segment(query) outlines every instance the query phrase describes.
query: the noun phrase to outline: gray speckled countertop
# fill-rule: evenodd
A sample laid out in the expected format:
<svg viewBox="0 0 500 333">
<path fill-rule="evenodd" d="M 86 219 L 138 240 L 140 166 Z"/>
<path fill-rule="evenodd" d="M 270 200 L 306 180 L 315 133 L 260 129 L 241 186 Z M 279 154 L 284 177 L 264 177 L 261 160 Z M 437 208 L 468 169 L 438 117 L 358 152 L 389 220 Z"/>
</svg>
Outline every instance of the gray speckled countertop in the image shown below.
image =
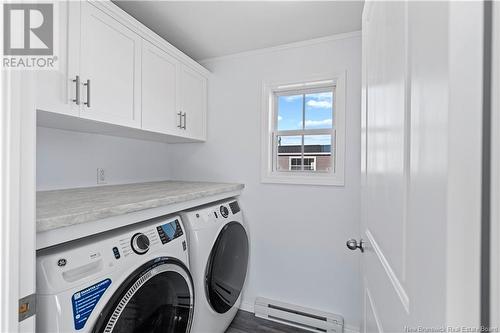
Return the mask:
<svg viewBox="0 0 500 333">
<path fill-rule="evenodd" d="M 42 232 L 54 229 L 93 221 L 139 211 L 168 205 L 229 192 L 243 190 L 244 184 L 197 182 L 169 181 L 156 182 L 103 186 L 60 190 L 42 191 L 37 192 L 37 232 Z"/>
</svg>

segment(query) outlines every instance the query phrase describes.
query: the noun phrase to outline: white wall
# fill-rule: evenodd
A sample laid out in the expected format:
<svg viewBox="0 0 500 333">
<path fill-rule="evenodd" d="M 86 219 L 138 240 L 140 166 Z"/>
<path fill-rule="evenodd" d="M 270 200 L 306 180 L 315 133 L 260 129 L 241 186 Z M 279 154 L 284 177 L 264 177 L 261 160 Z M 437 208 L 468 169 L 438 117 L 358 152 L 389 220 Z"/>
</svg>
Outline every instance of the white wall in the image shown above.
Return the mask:
<svg viewBox="0 0 500 333">
<path fill-rule="evenodd" d="M 299 43 L 289 47 L 275 48 L 211 60 L 205 64 L 213 73 L 209 86 L 208 142 L 204 144 L 170 145 L 171 173 L 173 179 L 241 182 L 246 185 L 241 201 L 251 235 L 251 257 L 249 275 L 243 299 L 244 307 L 252 306 L 256 297 L 261 296 L 336 313 L 343 315 L 348 325 L 358 326 L 360 318 L 359 273 L 359 253 L 346 250 L 345 242 L 349 238 L 359 236 L 360 205 L 360 128 L 361 36 L 352 34 L 336 40 L 332 38 L 318 40 L 314 43 Z M 260 121 L 262 80 L 292 80 L 306 76 L 319 75 L 347 70 L 346 133 L 345 187 L 265 184 L 260 183 Z"/>
<path fill-rule="evenodd" d="M 169 144 L 102 135 L 81 133 L 41 127 L 37 127 L 37 190 L 42 190 L 78 187 L 96 186 L 98 167 L 105 168 L 107 184 L 114 184 L 161 180 L 169 179 Z"/>
</svg>

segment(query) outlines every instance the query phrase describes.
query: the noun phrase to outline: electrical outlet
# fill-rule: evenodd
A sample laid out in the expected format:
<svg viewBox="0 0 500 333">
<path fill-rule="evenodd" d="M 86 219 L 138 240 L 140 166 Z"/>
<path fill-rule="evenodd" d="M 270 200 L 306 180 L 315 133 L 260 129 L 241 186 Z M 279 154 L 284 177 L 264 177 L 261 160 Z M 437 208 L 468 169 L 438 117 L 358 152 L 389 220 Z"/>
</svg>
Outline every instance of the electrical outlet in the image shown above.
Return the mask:
<svg viewBox="0 0 500 333">
<path fill-rule="evenodd" d="M 105 170 L 102 168 L 97 168 L 97 184 L 106 184 L 106 179 Z"/>
</svg>

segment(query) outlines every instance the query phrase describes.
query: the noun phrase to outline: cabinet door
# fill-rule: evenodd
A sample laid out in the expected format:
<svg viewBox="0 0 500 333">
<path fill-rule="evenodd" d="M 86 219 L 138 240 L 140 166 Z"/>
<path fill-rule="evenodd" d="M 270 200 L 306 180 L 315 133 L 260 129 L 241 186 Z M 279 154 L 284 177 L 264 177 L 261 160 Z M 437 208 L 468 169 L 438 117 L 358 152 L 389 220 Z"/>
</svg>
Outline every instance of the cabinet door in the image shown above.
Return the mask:
<svg viewBox="0 0 500 333">
<path fill-rule="evenodd" d="M 142 129 L 163 133 L 172 134 L 179 130 L 180 124 L 180 117 L 178 116 L 176 86 L 177 69 L 179 65 L 178 60 L 174 58 L 164 51 L 143 39 L 142 52 Z"/>
<path fill-rule="evenodd" d="M 57 70 L 47 70 L 37 71 L 36 76 L 36 107 L 40 110 L 53 112 L 77 116 L 79 115 L 79 106 L 77 103 L 77 89 L 79 89 L 76 78 L 79 73 L 80 31 L 80 2 L 72 1 L 61 1 L 54 4 L 59 7 L 57 12 L 59 16 L 57 18 L 59 27 L 58 31 L 59 35 L 57 39 L 58 43 L 57 48 Z"/>
<path fill-rule="evenodd" d="M 205 140 L 206 138 L 206 118 L 207 96 L 207 79 L 187 66 L 183 65 L 180 68 L 179 86 L 180 92 L 180 110 L 184 116 L 183 121 L 183 128 L 185 128 L 183 136 L 196 139 Z"/>
<path fill-rule="evenodd" d="M 115 19 L 109 16 L 88 2 L 82 2 L 82 10 L 81 55 L 82 105 L 80 113 L 80 117 L 131 127 L 140 127 L 140 79 L 141 38 Z"/>
</svg>

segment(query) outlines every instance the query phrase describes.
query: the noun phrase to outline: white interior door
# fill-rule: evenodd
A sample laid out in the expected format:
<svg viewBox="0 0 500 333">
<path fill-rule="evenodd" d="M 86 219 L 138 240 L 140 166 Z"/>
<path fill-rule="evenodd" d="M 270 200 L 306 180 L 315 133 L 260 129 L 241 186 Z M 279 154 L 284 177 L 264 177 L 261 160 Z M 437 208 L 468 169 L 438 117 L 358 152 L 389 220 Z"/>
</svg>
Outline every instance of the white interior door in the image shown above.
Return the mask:
<svg viewBox="0 0 500 333">
<path fill-rule="evenodd" d="M 363 320 L 364 332 L 403 332 L 410 309 L 410 302 L 406 282 L 407 271 L 405 254 L 406 250 L 407 222 L 408 153 L 409 149 L 408 130 L 409 111 L 407 105 L 406 55 L 407 7 L 406 2 L 374 2 L 368 4 L 364 12 L 363 22 L 364 108 L 364 165 L 362 196 L 362 235 L 365 251 L 362 256 L 363 266 Z"/>
<path fill-rule="evenodd" d="M 177 74 L 179 63 L 177 59 L 143 39 L 142 56 L 142 129 L 163 133 L 173 133 L 179 130 L 181 118 L 177 107 L 176 85 Z"/>
<path fill-rule="evenodd" d="M 448 264 L 447 243 L 447 215 L 452 196 L 448 191 L 449 166 L 448 161 L 449 147 L 454 145 L 448 133 L 449 107 L 449 52 L 449 4 L 444 2 L 366 2 L 363 16 L 363 126 L 362 205 L 361 235 L 365 250 L 362 256 L 363 306 L 362 318 L 363 332 L 405 332 L 422 327 L 446 327 L 448 303 L 453 277 L 447 275 Z M 479 128 L 470 128 L 476 134 Z"/>
<path fill-rule="evenodd" d="M 35 332 L 35 311 L 36 307 L 35 290 L 36 283 L 35 270 L 36 205 L 35 201 L 36 137 L 36 94 L 35 90 L 36 80 L 34 71 L 20 70 L 22 71 L 2 71 L 0 86 L 1 95 L 2 113 L 0 120 L 0 214 L 1 218 L 0 229 L 0 332 Z"/>
<path fill-rule="evenodd" d="M 179 79 L 180 97 L 180 112 L 183 114 L 182 125 L 185 134 L 182 135 L 192 138 L 201 139 L 205 139 L 205 129 L 207 97 L 207 79 L 185 65 L 182 65 L 180 71 Z"/>
<path fill-rule="evenodd" d="M 85 0 L 82 4 L 81 60 L 82 102 L 80 116 L 85 118 L 133 127 L 140 127 L 141 122 L 140 115 L 140 96 L 141 78 L 140 73 L 141 59 L 141 38 L 115 19 L 109 16 Z"/>
</svg>

